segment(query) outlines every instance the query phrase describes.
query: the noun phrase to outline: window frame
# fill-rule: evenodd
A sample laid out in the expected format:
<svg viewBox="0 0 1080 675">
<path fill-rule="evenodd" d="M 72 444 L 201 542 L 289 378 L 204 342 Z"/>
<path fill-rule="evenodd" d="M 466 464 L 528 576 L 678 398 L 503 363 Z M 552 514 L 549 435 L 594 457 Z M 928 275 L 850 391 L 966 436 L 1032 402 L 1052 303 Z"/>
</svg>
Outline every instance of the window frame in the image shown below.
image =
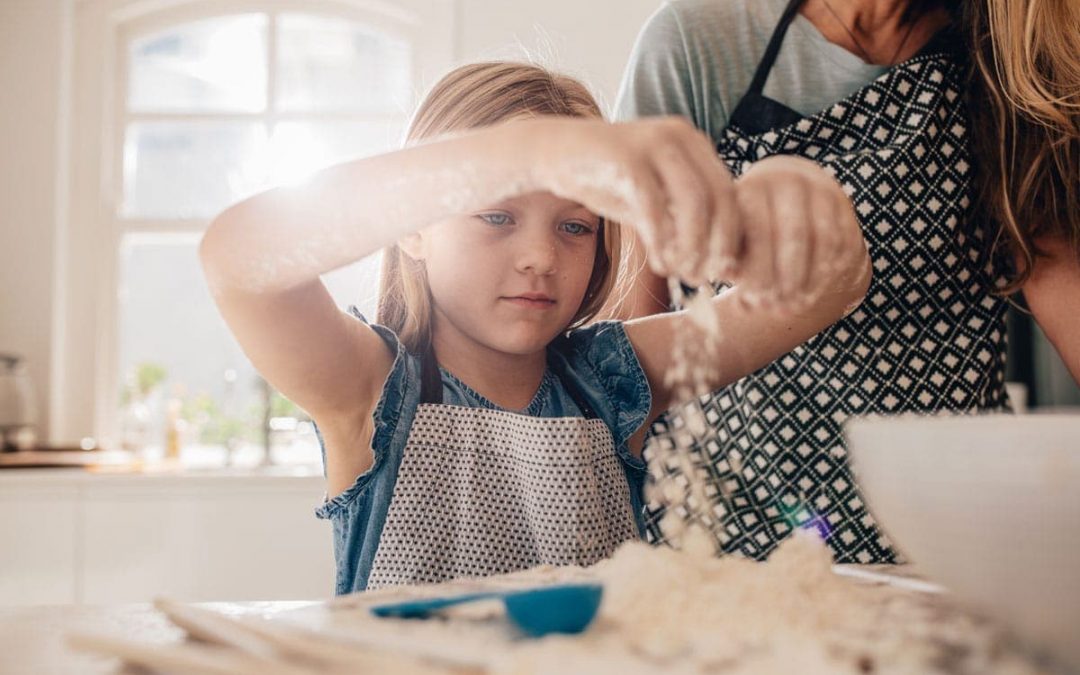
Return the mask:
<svg viewBox="0 0 1080 675">
<path fill-rule="evenodd" d="M 55 331 L 51 350 L 56 367 L 50 393 L 50 442 L 71 443 L 89 435 L 103 445 L 115 448 L 119 437 L 117 402 L 120 382 L 118 368 L 120 243 L 126 233 L 173 235 L 201 233 L 209 222 L 205 219 L 161 220 L 123 217 L 120 210 L 123 193 L 123 148 L 125 127 L 130 119 L 193 119 L 185 113 L 129 113 L 125 105 L 128 46 L 133 39 L 189 22 L 243 13 L 264 13 L 271 16 L 268 35 L 270 89 L 267 100 L 273 100 L 274 14 L 292 12 L 357 21 L 406 41 L 412 47 L 414 95 L 454 63 L 458 0 L 121 0 L 85 0 L 76 4 L 72 25 L 72 63 L 67 128 L 71 138 L 67 194 L 60 199 L 67 209 L 67 231 L 60 233 L 57 255 Z M 354 113 L 280 113 L 269 111 L 236 114 L 236 119 L 268 121 L 292 117 L 305 119 L 357 117 Z M 231 117 L 230 112 L 212 117 Z"/>
</svg>

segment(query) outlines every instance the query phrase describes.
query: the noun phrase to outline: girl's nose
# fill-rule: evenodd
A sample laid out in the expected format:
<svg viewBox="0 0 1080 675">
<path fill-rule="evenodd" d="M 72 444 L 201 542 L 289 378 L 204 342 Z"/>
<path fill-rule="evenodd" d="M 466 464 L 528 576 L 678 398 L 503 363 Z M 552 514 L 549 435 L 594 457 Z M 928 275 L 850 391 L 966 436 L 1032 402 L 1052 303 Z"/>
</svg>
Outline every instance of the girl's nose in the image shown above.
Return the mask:
<svg viewBox="0 0 1080 675">
<path fill-rule="evenodd" d="M 517 259 L 516 268 L 522 272 L 531 272 L 538 275 L 549 275 L 556 271 L 558 258 L 557 243 L 554 236 L 548 235 L 535 235 L 522 238 L 521 246 L 517 253 Z"/>
</svg>

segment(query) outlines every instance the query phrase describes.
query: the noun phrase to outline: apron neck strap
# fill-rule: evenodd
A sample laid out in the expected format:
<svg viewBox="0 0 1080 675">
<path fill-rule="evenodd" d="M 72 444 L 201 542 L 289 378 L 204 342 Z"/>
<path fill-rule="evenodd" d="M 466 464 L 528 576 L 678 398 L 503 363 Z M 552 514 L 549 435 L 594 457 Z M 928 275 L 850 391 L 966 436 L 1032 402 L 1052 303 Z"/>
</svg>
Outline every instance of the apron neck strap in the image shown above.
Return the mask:
<svg viewBox="0 0 1080 675">
<path fill-rule="evenodd" d="M 421 356 L 421 403 L 439 404 L 443 403 L 443 392 L 442 379 L 437 360 L 435 356 L 433 345 L 429 339 L 429 343 L 425 351 Z"/>
<path fill-rule="evenodd" d="M 790 0 L 773 32 L 764 54 L 756 69 L 753 79 L 748 91 L 760 95 L 770 72 L 774 64 L 788 28 L 794 19 L 800 7 L 804 4 L 805 0 Z"/>
<path fill-rule="evenodd" d="M 583 393 L 578 387 L 572 378 L 562 378 L 566 390 L 581 412 L 583 417 L 587 419 L 598 419 L 599 417 L 595 411 L 589 404 Z"/>
<path fill-rule="evenodd" d="M 421 358 L 421 403 L 432 404 L 443 404 L 443 391 L 442 378 L 438 363 L 435 356 L 433 346 L 429 346 Z M 573 377 L 560 377 L 559 379 L 563 384 L 570 397 L 578 407 L 585 419 L 598 419 L 599 417 L 593 408 L 589 404 L 587 398 L 578 386 Z"/>
</svg>

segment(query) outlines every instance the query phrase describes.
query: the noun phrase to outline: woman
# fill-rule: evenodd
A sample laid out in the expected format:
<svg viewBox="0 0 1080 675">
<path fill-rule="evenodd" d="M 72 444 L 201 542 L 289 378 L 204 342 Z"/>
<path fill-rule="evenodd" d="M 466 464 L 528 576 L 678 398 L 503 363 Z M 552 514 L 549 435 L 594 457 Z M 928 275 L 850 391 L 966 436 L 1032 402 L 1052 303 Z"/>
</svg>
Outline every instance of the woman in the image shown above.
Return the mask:
<svg viewBox="0 0 1080 675">
<path fill-rule="evenodd" d="M 854 201 L 874 263 L 875 278 L 864 302 L 851 315 L 767 367 L 700 400 L 713 430 L 697 447 L 696 460 L 713 485 L 714 502 L 693 515 L 714 533 L 719 550 L 763 558 L 795 527 L 817 527 L 841 562 L 887 562 L 896 556 L 855 490 L 839 428 L 852 414 L 1005 410 L 1005 291 L 1021 286 L 1037 318 L 1078 378 L 1080 374 L 1079 314 L 1078 218 L 1076 10 L 1062 2 L 1022 3 L 1044 11 L 1024 13 L 1016 0 L 973 0 L 970 8 L 945 0 L 683 0 L 665 4 L 645 27 L 634 50 L 617 106 L 619 118 L 661 114 L 685 115 L 712 139 L 720 156 L 738 176 L 750 163 L 774 154 L 801 154 L 829 167 Z M 642 266 L 629 315 L 665 311 L 669 300 L 664 282 Z M 1026 46 L 1004 36 L 1022 36 L 1032 22 L 1040 48 L 1023 58 Z M 662 509 L 651 505 L 649 535 L 662 541 Z M 964 93 L 969 90 L 984 102 L 971 123 Z M 1035 144 L 1019 155 L 1002 138 Z M 967 41 L 978 47 L 974 67 L 965 54 Z"/>
</svg>

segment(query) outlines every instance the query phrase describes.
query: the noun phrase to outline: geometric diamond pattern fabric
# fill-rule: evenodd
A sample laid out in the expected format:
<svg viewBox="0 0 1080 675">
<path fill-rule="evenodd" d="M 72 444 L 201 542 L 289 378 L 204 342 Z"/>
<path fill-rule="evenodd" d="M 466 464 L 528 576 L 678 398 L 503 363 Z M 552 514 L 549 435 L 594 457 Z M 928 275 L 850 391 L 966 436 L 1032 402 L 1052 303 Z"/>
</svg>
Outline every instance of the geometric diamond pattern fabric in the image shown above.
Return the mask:
<svg viewBox="0 0 1080 675">
<path fill-rule="evenodd" d="M 700 400 L 712 431 L 691 450 L 695 469 L 708 475 L 712 504 L 694 518 L 715 536 L 718 550 L 761 559 L 797 527 L 814 527 L 824 535 L 838 562 L 891 562 L 897 555 L 867 510 L 847 463 L 840 427 L 849 416 L 873 413 L 996 410 L 1008 408 L 1004 387 L 1005 301 L 990 294 L 997 281 L 982 253 L 985 230 L 970 221 L 973 170 L 961 90 L 963 71 L 951 56 L 923 55 L 891 69 L 873 82 L 828 109 L 783 128 L 752 137 L 730 126 L 717 151 L 737 176 L 755 161 L 774 154 L 800 155 L 815 160 L 836 177 L 852 200 L 869 246 L 875 276 L 863 303 L 851 315 L 766 367 Z M 646 506 L 649 539 L 663 543 L 660 506 Z M 652 433 L 662 435 L 679 420 L 668 417 L 657 422 Z"/>
</svg>

